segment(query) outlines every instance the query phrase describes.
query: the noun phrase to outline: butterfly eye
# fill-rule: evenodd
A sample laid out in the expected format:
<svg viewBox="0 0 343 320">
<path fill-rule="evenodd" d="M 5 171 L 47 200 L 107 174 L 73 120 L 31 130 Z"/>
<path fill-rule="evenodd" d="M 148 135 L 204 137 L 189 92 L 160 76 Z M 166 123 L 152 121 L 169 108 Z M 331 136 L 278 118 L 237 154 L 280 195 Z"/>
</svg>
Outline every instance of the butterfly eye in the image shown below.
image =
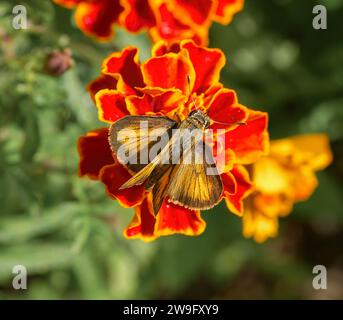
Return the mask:
<svg viewBox="0 0 343 320">
<path fill-rule="evenodd" d="M 197 113 L 199 111 L 196 109 L 192 111 L 189 113 L 189 116 L 191 116 Z"/>
</svg>

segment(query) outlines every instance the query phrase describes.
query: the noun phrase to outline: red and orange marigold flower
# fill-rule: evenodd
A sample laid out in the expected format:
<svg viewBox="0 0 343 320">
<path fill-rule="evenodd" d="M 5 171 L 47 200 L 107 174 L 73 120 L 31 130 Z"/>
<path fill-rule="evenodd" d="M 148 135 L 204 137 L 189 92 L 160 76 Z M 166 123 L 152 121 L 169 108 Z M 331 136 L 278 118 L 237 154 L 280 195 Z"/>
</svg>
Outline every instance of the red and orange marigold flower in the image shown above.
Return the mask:
<svg viewBox="0 0 343 320">
<path fill-rule="evenodd" d="M 323 134 L 308 134 L 270 142 L 270 155 L 261 158 L 251 166 L 252 178 L 255 188 L 254 192 L 245 200 L 245 210 L 243 214 L 243 234 L 247 237 L 252 237 L 258 242 L 264 242 L 267 238 L 276 236 L 278 231 L 278 219 L 287 215 L 292 211 L 294 203 L 308 199 L 314 191 L 318 183 L 315 175 L 315 171 L 321 170 L 328 166 L 332 160 L 332 156 L 327 136 Z"/>
<path fill-rule="evenodd" d="M 164 115 L 178 121 L 178 116 L 182 121 L 194 107 L 191 97 L 195 100 L 199 109 L 206 111 L 210 118 L 226 124 L 211 127 L 225 129 L 225 152 L 226 158 L 225 169 L 221 176 L 224 188 L 223 196 L 229 209 L 239 215 L 243 213 L 243 200 L 252 190 L 252 184 L 244 165 L 251 164 L 267 151 L 269 140 L 267 130 L 268 117 L 266 113 L 249 109 L 238 102 L 235 92 L 226 88 L 219 82 L 220 72 L 225 63 L 225 56 L 220 50 L 201 47 L 190 40 L 186 40 L 169 46 L 166 42 L 157 43 L 152 50 L 152 58 L 141 64 L 139 62 L 137 48 L 129 47 L 110 55 L 103 63 L 100 76 L 88 85 L 88 89 L 97 107 L 100 121 L 110 124 L 127 115 Z M 135 214 L 129 226 L 125 229 L 124 234 L 127 238 L 140 238 L 146 240 L 151 240 L 163 235 L 179 233 L 187 235 L 199 235 L 205 230 L 205 223 L 199 211 L 193 211 L 165 201 L 157 215 L 153 215 L 151 196 L 141 185 L 121 190 L 120 186 L 130 178 L 130 174 L 111 151 L 108 140 L 108 127 L 89 132 L 79 139 L 78 148 L 80 156 L 79 175 L 102 181 L 109 196 L 118 201 L 122 206 L 135 208 Z M 224 152 L 223 147 L 216 138 L 214 142 L 214 152 Z M 238 126 L 237 122 L 246 122 L 245 126 Z M 190 79 L 190 89 L 187 82 L 188 75 Z"/>
<path fill-rule="evenodd" d="M 56 3 L 71 9 L 75 7 L 75 20 L 77 25 L 85 34 L 96 37 L 100 40 L 109 40 L 113 35 L 113 28 L 115 24 L 123 27 L 130 32 L 138 32 L 142 30 L 147 30 L 153 41 L 164 40 L 171 42 L 186 39 L 192 39 L 199 44 L 207 44 L 209 29 L 214 21 L 225 25 L 230 23 L 234 14 L 238 12 L 243 8 L 244 0 L 52 0 Z"/>
</svg>

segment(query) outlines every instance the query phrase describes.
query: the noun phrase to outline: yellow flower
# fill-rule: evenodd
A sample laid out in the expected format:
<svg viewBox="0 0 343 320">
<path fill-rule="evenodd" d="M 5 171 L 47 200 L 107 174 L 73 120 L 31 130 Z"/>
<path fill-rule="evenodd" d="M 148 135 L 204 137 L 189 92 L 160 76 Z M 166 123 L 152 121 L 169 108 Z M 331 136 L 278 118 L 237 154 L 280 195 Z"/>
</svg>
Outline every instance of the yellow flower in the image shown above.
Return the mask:
<svg viewBox="0 0 343 320">
<path fill-rule="evenodd" d="M 246 208 L 243 215 L 243 235 L 248 238 L 252 237 L 259 243 L 263 242 L 270 237 L 276 237 L 278 230 L 278 218 L 288 215 L 292 211 L 294 203 L 306 200 L 311 196 L 318 184 L 315 172 L 323 169 L 329 165 L 332 161 L 332 154 L 330 148 L 328 137 L 324 134 L 309 134 L 273 141 L 271 141 L 269 155 L 262 158 L 252 165 L 251 170 L 252 178 L 255 188 L 254 192 L 246 199 Z"/>
</svg>

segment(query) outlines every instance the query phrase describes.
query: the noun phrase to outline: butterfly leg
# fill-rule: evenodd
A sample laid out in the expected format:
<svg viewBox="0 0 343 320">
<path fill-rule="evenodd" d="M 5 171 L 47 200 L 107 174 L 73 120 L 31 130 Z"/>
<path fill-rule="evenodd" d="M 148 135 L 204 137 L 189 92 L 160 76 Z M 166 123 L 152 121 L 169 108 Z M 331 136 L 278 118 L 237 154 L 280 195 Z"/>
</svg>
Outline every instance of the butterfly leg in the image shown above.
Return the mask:
<svg viewBox="0 0 343 320">
<path fill-rule="evenodd" d="M 177 115 L 179 114 L 175 112 L 174 114 L 174 118 L 177 118 L 177 122 L 180 123 L 181 123 L 181 119 L 179 115 Z"/>
</svg>

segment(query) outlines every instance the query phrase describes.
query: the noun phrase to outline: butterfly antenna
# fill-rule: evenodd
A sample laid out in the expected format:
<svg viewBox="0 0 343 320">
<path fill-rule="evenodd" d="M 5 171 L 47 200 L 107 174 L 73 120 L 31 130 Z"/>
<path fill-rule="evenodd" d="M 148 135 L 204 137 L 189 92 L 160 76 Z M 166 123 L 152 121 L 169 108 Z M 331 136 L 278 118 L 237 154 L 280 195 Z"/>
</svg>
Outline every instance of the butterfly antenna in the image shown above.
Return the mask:
<svg viewBox="0 0 343 320">
<path fill-rule="evenodd" d="M 190 77 L 191 76 L 187 75 L 187 80 L 189 92 L 189 95 L 191 99 L 196 110 L 198 110 L 198 109 L 197 107 L 194 99 L 191 92 L 190 81 Z"/>
<path fill-rule="evenodd" d="M 212 122 L 217 124 L 228 125 L 247 125 L 247 123 L 245 122 L 240 122 L 230 123 L 232 124 L 222 122 L 216 121 L 212 119 L 211 120 Z"/>
</svg>

